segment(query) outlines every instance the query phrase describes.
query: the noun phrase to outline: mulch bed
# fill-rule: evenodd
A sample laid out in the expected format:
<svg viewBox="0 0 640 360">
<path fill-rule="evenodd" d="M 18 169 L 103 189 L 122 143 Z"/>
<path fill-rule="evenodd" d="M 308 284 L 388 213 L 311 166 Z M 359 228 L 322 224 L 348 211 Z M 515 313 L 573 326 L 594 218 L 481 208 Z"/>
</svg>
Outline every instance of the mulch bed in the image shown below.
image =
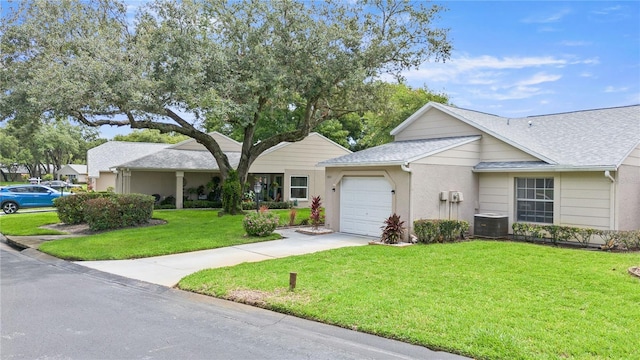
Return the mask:
<svg viewBox="0 0 640 360">
<path fill-rule="evenodd" d="M 41 227 L 43 228 L 50 229 L 67 233 L 73 235 L 90 235 L 100 233 L 107 231 L 117 230 L 115 229 L 106 230 L 100 231 L 94 231 L 90 230 L 88 224 L 76 224 L 74 225 L 62 223 L 56 223 L 58 224 L 45 225 Z M 151 219 L 145 224 L 140 224 L 132 227 L 142 227 L 153 226 L 157 225 L 166 224 L 166 220 L 155 219 Z"/>
</svg>

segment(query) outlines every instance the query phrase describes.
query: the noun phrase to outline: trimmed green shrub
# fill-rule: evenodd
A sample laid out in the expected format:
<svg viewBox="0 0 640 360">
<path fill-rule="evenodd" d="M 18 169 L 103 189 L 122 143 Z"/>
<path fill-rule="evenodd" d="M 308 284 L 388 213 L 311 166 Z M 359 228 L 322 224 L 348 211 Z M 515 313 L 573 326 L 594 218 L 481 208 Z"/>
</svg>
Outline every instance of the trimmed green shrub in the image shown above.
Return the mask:
<svg viewBox="0 0 640 360">
<path fill-rule="evenodd" d="M 154 205 L 154 209 L 160 210 L 163 209 L 176 209 L 176 205 L 172 204 L 162 204 L 158 205 Z"/>
<path fill-rule="evenodd" d="M 414 232 L 419 242 L 423 243 L 444 242 L 452 242 L 459 239 L 463 239 L 465 234 L 469 229 L 469 225 L 467 221 L 459 220 L 421 219 L 414 221 Z"/>
<path fill-rule="evenodd" d="M 184 201 L 184 208 L 222 208 L 222 202 L 220 201 L 197 200 L 196 200 L 192 200 L 188 201 Z"/>
<path fill-rule="evenodd" d="M 265 205 L 270 209 L 289 209 L 293 207 L 293 203 L 291 202 L 284 202 L 264 201 L 260 201 L 260 205 Z M 245 210 L 255 210 L 256 208 L 256 203 L 252 201 L 248 202 L 243 202 L 242 205 L 242 209 Z"/>
<path fill-rule="evenodd" d="M 439 239 L 439 227 L 438 220 L 429 220 L 422 219 L 414 221 L 414 232 L 419 242 L 424 243 L 436 243 Z"/>
<path fill-rule="evenodd" d="M 148 222 L 152 218 L 153 206 L 155 199 L 153 196 L 138 194 L 115 194 L 114 196 L 98 198 L 87 200 L 84 206 L 84 220 L 88 224 L 90 229 L 96 231 L 100 230 L 113 229 L 132 226 Z"/>
<path fill-rule="evenodd" d="M 84 208 L 84 218 L 90 229 L 94 231 L 97 231 L 109 229 L 118 228 L 119 209 L 117 203 L 108 198 L 94 198 L 86 201 Z"/>
<path fill-rule="evenodd" d="M 617 249 L 620 250 L 640 250 L 640 230 L 625 231 L 605 230 L 567 226 L 537 224 L 523 223 L 513 223 L 512 227 L 513 231 L 513 237 L 515 240 L 536 241 L 549 241 L 555 244 L 562 242 L 573 242 L 584 247 L 588 247 L 593 241 L 593 237 L 599 237 L 605 243 L 600 247 L 605 250 Z"/>
<path fill-rule="evenodd" d="M 54 200 L 54 205 L 57 210 L 58 217 L 62 223 L 69 224 L 79 224 L 85 222 L 84 215 L 85 203 L 89 200 L 98 198 L 111 197 L 116 195 L 114 193 L 106 192 L 89 192 L 85 193 L 80 193 L 69 196 L 60 197 Z"/>
<path fill-rule="evenodd" d="M 279 224 L 279 216 L 276 214 L 265 210 L 265 211 L 262 210 L 258 212 L 251 212 L 246 215 L 243 220 L 243 226 L 245 230 L 249 236 L 257 236 L 262 237 L 270 235 L 276 228 Z"/>
</svg>

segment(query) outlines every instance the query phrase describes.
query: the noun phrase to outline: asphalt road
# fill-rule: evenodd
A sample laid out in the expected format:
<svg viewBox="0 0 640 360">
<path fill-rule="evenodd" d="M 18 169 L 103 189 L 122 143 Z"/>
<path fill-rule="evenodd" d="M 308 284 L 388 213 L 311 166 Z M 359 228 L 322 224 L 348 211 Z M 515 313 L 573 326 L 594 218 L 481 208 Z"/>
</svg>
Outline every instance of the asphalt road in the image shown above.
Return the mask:
<svg viewBox="0 0 640 360">
<path fill-rule="evenodd" d="M 264 310 L 104 273 L 75 264 L 53 258 L 33 250 L 18 252 L 0 244 L 0 297 L 1 319 L 0 359 L 460 359 L 460 357 L 374 336 L 322 324 Z"/>
</svg>

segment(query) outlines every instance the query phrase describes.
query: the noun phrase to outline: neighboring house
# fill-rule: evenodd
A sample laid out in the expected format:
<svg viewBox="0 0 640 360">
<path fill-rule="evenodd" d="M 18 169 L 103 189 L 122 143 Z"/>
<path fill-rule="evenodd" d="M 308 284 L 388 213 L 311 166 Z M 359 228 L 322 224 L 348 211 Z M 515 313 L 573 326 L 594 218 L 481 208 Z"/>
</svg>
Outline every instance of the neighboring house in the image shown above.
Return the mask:
<svg viewBox="0 0 640 360">
<path fill-rule="evenodd" d="M 115 191 L 121 193 L 159 194 L 162 199 L 172 195 L 176 200 L 176 208 L 183 208 L 183 197 L 190 197 L 188 190 L 220 179 L 218 165 L 209 151 L 193 139 L 190 139 L 125 162 L 121 162 L 112 167 L 117 175 L 115 183 Z M 247 185 L 252 189 L 255 182 L 260 180 L 263 190 L 261 194 L 262 199 L 271 199 L 285 201 L 297 201 L 300 207 L 307 207 L 313 195 L 324 195 L 325 188 L 324 179 L 324 169 L 316 166 L 318 162 L 351 153 L 349 150 L 317 133 L 312 133 L 300 142 L 286 142 L 278 144 L 260 155 L 250 167 Z M 226 154 L 232 167 L 236 168 L 239 160 L 242 144 L 214 131 L 211 135 Z"/>
<path fill-rule="evenodd" d="M 0 167 L 0 181 L 22 181 L 23 176 L 29 177 L 30 175 L 29 169 L 25 165 L 15 165 L 7 167 Z"/>
<path fill-rule="evenodd" d="M 88 178 L 87 177 L 87 165 L 79 164 L 66 164 L 61 169 L 56 172 L 57 178 L 59 181 L 62 176 L 65 176 L 69 182 L 78 183 L 86 183 Z"/>
<path fill-rule="evenodd" d="M 110 188 L 116 189 L 116 171 L 114 167 L 119 164 L 153 153 L 162 150 L 172 144 L 133 142 L 110 141 L 88 150 L 87 157 L 88 184 L 96 191 L 105 191 Z"/>
<path fill-rule="evenodd" d="M 319 163 L 326 168 L 326 227 L 339 231 L 379 237 L 384 220 L 392 213 L 399 214 L 411 232 L 416 219 L 454 219 L 467 220 L 473 228 L 475 214 L 496 214 L 508 217 L 509 233 L 513 222 L 526 222 L 617 230 L 640 229 L 640 105 L 511 119 L 429 102 L 392 131 L 394 142 Z"/>
</svg>

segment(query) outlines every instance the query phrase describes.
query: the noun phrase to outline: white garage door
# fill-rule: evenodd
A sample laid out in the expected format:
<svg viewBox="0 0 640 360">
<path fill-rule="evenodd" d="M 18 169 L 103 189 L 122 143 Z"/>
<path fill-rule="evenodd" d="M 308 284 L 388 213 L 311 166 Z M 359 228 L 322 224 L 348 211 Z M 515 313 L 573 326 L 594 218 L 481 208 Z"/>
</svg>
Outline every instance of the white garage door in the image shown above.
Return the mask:
<svg viewBox="0 0 640 360">
<path fill-rule="evenodd" d="M 383 177 L 345 177 L 341 180 L 340 207 L 340 231 L 348 233 L 379 237 L 382 231 L 381 228 L 384 224 L 384 221 L 392 214 L 392 188 L 388 181 Z"/>
</svg>

